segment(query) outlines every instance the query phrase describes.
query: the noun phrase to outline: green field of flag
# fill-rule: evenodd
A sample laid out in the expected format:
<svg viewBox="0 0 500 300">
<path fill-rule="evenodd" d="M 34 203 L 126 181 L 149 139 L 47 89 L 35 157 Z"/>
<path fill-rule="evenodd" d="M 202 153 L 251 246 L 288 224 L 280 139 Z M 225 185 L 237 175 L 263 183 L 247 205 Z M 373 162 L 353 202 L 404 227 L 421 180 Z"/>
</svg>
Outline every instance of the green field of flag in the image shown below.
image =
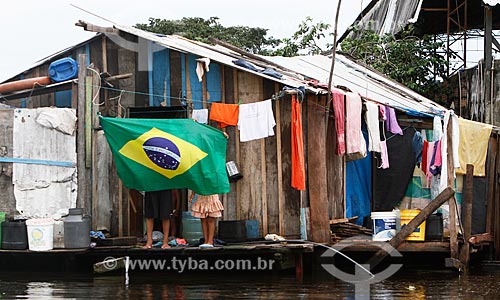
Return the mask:
<svg viewBox="0 0 500 300">
<path fill-rule="evenodd" d="M 168 189 L 188 188 L 202 195 L 228 193 L 230 187 L 225 167 L 227 140 L 221 131 L 207 125 L 197 123 L 191 119 L 142 119 L 101 117 L 100 120 L 115 161 L 118 175 L 127 188 L 143 191 L 154 191 Z"/>
</svg>

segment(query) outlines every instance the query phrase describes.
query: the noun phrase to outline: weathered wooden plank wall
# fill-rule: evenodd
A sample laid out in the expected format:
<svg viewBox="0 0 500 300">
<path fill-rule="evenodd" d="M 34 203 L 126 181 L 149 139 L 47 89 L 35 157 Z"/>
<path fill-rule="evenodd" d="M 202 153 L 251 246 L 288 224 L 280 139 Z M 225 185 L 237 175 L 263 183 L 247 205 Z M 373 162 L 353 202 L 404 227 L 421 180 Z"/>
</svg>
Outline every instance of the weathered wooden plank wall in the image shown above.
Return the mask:
<svg viewBox="0 0 500 300">
<path fill-rule="evenodd" d="M 275 137 L 270 137 L 265 139 L 265 149 L 264 154 L 266 177 L 265 201 L 267 214 L 266 219 L 267 226 L 266 227 L 263 221 L 263 233 L 264 237 L 267 233 L 272 233 L 279 234 L 279 216 L 278 193 L 278 171 L 277 148 L 278 135 L 277 132 L 278 128 L 276 126 L 275 131 Z M 265 80 L 263 82 L 263 93 L 266 98 L 274 94 L 277 94 L 277 90 L 279 90 L 279 85 L 271 81 Z M 273 101 L 273 112 L 276 119 L 276 101 Z"/>
<path fill-rule="evenodd" d="M 202 82 L 199 82 L 196 72 L 197 62 L 196 63 L 197 56 L 192 54 L 187 54 L 186 63 L 186 70 L 187 94 L 187 98 L 192 100 L 194 109 L 203 109 L 203 86 Z"/>
<path fill-rule="evenodd" d="M 235 70 L 236 69 L 225 66 L 223 71 L 224 75 L 223 79 L 224 85 L 224 101 L 228 104 L 235 104 L 235 93 L 237 93 L 237 78 Z M 224 210 L 224 220 L 237 220 L 237 188 L 238 182 L 234 182 L 230 184 L 230 192 L 225 195 Z M 229 137 L 227 145 L 227 154 L 226 161 L 235 161 L 238 165 L 237 154 L 237 145 L 239 142 L 237 134 L 237 130 L 235 126 L 230 126 L 225 129 Z"/>
<path fill-rule="evenodd" d="M 308 130 L 307 134 L 308 140 L 308 155 L 307 159 L 308 163 L 309 193 L 310 215 L 311 225 L 311 239 L 316 242 L 320 242 L 329 243 L 331 240 L 329 227 L 328 204 L 327 178 L 326 155 L 326 138 L 325 140 L 326 129 L 325 104 L 323 99 L 312 96 L 307 97 L 308 119 Z"/>
<path fill-rule="evenodd" d="M 259 220 L 259 228 L 261 233 L 262 219 L 262 185 L 265 183 L 262 181 L 263 175 L 261 171 L 261 148 L 259 139 L 254 141 L 243 142 L 239 144 L 240 164 L 240 168 L 244 177 L 238 182 L 239 186 L 237 202 L 239 203 L 240 215 L 240 219 Z M 238 100 L 242 103 L 252 103 L 263 99 L 262 87 L 262 78 L 245 72 L 238 71 Z"/>
<path fill-rule="evenodd" d="M 183 70 L 182 65 L 182 56 L 184 55 L 179 52 L 175 51 L 170 51 L 170 92 L 172 98 L 170 103 L 175 106 L 180 105 L 182 96 L 184 95 L 182 74 Z"/>
<path fill-rule="evenodd" d="M 12 179 L 13 163 L 0 162 L 0 211 L 5 212 L 8 217 L 13 217 L 16 212 L 16 204 L 14 194 L 14 189 Z M 0 157 L 12 157 L 13 153 L 13 122 L 14 114 L 12 109 L 0 109 Z"/>
<path fill-rule="evenodd" d="M 292 112 L 291 105 L 291 96 L 287 96 L 280 100 L 281 138 L 281 156 L 282 178 L 282 184 L 283 202 L 284 202 L 282 214 L 283 214 L 284 230 L 283 235 L 288 238 L 298 238 L 300 233 L 300 192 L 291 187 L 291 174 L 292 170 L 291 157 L 291 116 Z M 306 110 L 304 105 L 302 110 Z"/>
<path fill-rule="evenodd" d="M 160 51 L 156 51 L 152 53 L 153 57 L 153 68 L 151 71 L 153 74 L 153 90 L 149 92 L 153 94 L 153 101 L 152 106 L 170 106 L 171 104 L 170 98 L 171 94 L 170 83 L 170 49 L 165 49 Z"/>
<path fill-rule="evenodd" d="M 345 217 L 344 180 L 345 169 L 344 156 L 335 155 L 336 143 L 336 130 L 333 110 L 332 108 L 328 118 L 326 140 L 325 138 L 326 146 L 327 181 L 328 193 L 328 199 L 329 217 L 330 219 L 343 218 Z"/>
</svg>

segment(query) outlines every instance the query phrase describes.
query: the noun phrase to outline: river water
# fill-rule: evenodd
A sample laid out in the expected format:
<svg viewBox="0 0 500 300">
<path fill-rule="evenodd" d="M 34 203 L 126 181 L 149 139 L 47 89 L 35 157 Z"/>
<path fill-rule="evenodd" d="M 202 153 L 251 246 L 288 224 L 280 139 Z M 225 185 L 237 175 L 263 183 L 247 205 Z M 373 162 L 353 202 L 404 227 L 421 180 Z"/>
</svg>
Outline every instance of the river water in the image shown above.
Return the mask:
<svg viewBox="0 0 500 300">
<path fill-rule="evenodd" d="M 500 299 L 500 273 L 484 272 L 466 276 L 460 276 L 456 273 L 447 270 L 439 271 L 401 271 L 388 279 L 372 285 L 369 296 L 357 297 L 353 285 L 343 282 L 324 272 L 315 273 L 315 275 L 308 274 L 299 282 L 293 274 L 270 275 L 254 274 L 223 274 L 211 273 L 188 275 L 167 274 L 163 273 L 129 274 L 127 285 L 124 274 L 89 276 L 64 275 L 39 273 L 19 274 L 0 272 L 0 299 L 276 299 L 441 299 Z"/>
</svg>

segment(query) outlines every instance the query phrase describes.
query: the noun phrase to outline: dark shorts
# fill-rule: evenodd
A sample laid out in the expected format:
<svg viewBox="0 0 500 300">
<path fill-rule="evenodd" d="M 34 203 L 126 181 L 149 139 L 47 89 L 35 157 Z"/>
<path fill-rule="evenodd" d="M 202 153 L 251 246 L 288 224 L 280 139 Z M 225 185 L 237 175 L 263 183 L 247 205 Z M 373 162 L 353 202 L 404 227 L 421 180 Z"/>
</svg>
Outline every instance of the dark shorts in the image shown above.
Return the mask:
<svg viewBox="0 0 500 300">
<path fill-rule="evenodd" d="M 172 198 L 172 194 L 171 190 L 160 190 L 162 191 L 146 192 L 145 195 L 145 218 L 171 219 L 172 217 L 174 207 Z"/>
</svg>

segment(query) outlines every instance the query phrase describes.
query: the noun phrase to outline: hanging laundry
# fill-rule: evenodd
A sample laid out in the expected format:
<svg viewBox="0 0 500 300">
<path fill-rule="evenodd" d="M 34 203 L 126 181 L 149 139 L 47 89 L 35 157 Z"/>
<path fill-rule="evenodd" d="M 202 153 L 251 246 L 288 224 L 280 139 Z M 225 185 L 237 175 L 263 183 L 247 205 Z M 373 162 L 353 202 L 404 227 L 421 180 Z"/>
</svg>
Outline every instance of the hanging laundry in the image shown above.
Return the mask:
<svg viewBox="0 0 500 300">
<path fill-rule="evenodd" d="M 390 168 L 389 167 L 389 161 L 387 145 L 386 140 L 380 142 L 381 144 L 381 162 L 380 166 L 377 166 L 377 168 L 386 169 Z"/>
<path fill-rule="evenodd" d="M 238 125 L 239 105 L 235 104 L 228 104 L 213 102 L 211 106 L 209 119 L 218 122 L 220 128 L 224 128 L 228 126 L 234 126 Z"/>
<path fill-rule="evenodd" d="M 304 153 L 303 134 L 302 127 L 301 108 L 301 104 L 296 100 L 296 95 L 292 95 L 292 127 L 291 134 L 292 138 L 291 142 L 292 148 L 292 179 L 291 186 L 298 190 L 305 190 L 305 174 Z"/>
<path fill-rule="evenodd" d="M 459 125 L 460 137 L 459 158 L 461 167 L 456 170 L 457 174 L 465 174 L 466 165 L 471 163 L 474 167 L 474 176 L 485 176 L 485 164 L 487 155 L 488 145 L 492 129 L 492 125 L 490 125 L 459 118 L 458 121 Z"/>
<path fill-rule="evenodd" d="M 434 143 L 434 150 L 432 156 L 429 166 L 429 173 L 435 176 L 441 174 L 442 166 L 442 154 L 441 150 L 442 146 L 442 141 L 440 140 Z"/>
<path fill-rule="evenodd" d="M 380 117 L 381 120 L 385 121 L 387 120 L 386 107 L 382 105 L 379 105 L 379 109 Z"/>
<path fill-rule="evenodd" d="M 205 72 L 209 72 L 209 68 L 210 60 L 209 58 L 200 58 L 195 60 L 197 61 L 196 73 L 200 83 L 201 82 L 202 82 L 203 79 L 202 79 Z"/>
<path fill-rule="evenodd" d="M 427 166 L 428 158 L 427 160 L 428 154 L 427 153 L 429 142 L 425 140 L 423 141 L 422 158 L 421 167 L 420 167 L 423 173 L 426 174 L 428 169 L 428 164 Z"/>
<path fill-rule="evenodd" d="M 193 109 L 192 114 L 192 119 L 199 123 L 203 124 L 207 124 L 208 122 L 208 109 Z"/>
<path fill-rule="evenodd" d="M 386 125 L 387 130 L 394 134 L 404 135 L 403 134 L 403 132 L 399 125 L 397 121 L 397 118 L 395 110 L 391 107 L 387 106 L 385 106 L 386 118 L 387 118 Z"/>
<path fill-rule="evenodd" d="M 361 130 L 362 118 L 362 103 L 361 98 L 359 94 L 353 93 L 346 93 L 346 129 L 345 127 L 346 135 L 346 153 L 351 160 L 360 159 L 366 157 L 366 144 Z"/>
<path fill-rule="evenodd" d="M 415 156 L 416 160 L 416 164 L 420 167 L 420 163 L 422 162 L 423 142 L 423 138 L 420 132 L 417 131 L 416 130 L 413 138 L 412 145 L 413 152 Z"/>
<path fill-rule="evenodd" d="M 435 146 L 436 142 L 428 142 L 427 144 L 426 161 L 424 167 L 425 165 L 425 169 L 424 172 L 426 176 L 427 182 L 430 183 L 433 176 L 433 175 L 430 171 L 431 161 L 433 157 L 435 149 Z"/>
<path fill-rule="evenodd" d="M 264 138 L 270 136 L 274 136 L 274 126 L 276 125 L 273 113 L 271 100 L 267 100 L 248 104 L 241 104 L 239 109 L 238 124 L 238 128 L 240 131 L 240 142 L 244 142 Z"/>
<path fill-rule="evenodd" d="M 365 114 L 365 123 L 366 121 L 369 137 L 368 150 L 375 152 L 381 152 L 380 134 L 379 119 L 379 109 L 377 104 L 370 102 L 364 102 L 367 110 Z"/>
<path fill-rule="evenodd" d="M 442 119 L 438 116 L 434 116 L 433 123 L 433 141 L 435 142 L 441 139 L 441 138 L 443 134 L 443 128 L 441 120 Z"/>
<path fill-rule="evenodd" d="M 442 164 L 440 181 L 439 186 L 439 192 L 445 190 L 448 185 L 448 177 L 451 176 L 455 179 L 455 168 L 460 167 L 460 163 L 458 157 L 458 142 L 460 138 L 459 134 L 458 119 L 453 110 L 448 110 L 444 112 L 443 129 L 443 135 L 441 139 L 441 150 Z M 452 142 L 451 153 L 448 152 L 449 149 L 448 144 L 448 127 L 450 126 Z M 452 169 L 453 174 L 448 174 L 448 156 L 450 156 L 452 160 L 451 162 L 453 165 Z"/>
<path fill-rule="evenodd" d="M 335 117 L 336 139 L 337 140 L 336 147 L 336 155 L 342 155 L 346 152 L 345 135 L 345 108 L 344 101 L 345 93 L 341 90 L 336 89 L 332 90 L 333 94 L 333 108 Z"/>
</svg>

